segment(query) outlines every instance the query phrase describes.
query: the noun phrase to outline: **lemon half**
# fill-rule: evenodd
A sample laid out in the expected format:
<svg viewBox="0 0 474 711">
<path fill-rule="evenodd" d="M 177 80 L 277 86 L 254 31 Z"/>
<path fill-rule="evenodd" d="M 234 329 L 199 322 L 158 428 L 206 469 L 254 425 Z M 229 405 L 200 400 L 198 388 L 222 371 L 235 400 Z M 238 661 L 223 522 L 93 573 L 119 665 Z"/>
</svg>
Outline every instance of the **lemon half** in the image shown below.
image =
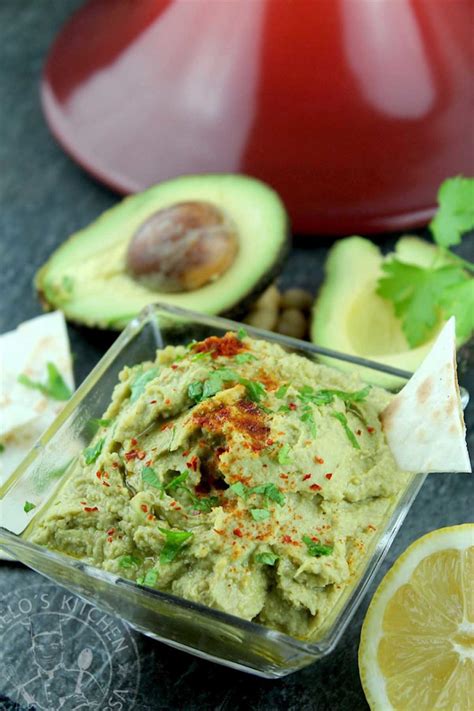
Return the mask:
<svg viewBox="0 0 474 711">
<path fill-rule="evenodd" d="M 439 711 L 468 711 L 474 708 L 474 523 L 435 530 L 415 541 L 396 562 L 381 582 L 370 604 L 362 628 L 359 652 L 359 670 L 364 691 L 372 711 Z"/>
</svg>

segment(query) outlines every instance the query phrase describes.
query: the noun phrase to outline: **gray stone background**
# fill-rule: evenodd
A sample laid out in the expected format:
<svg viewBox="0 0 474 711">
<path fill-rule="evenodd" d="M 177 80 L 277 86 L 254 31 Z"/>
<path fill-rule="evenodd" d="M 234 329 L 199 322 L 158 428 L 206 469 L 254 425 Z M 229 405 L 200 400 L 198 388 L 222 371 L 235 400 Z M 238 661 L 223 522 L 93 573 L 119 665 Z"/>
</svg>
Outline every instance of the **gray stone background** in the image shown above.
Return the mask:
<svg viewBox="0 0 474 711">
<path fill-rule="evenodd" d="M 80 0 L 0 0 L 0 137 L 0 200 L 1 272 L 0 333 L 41 312 L 32 288 L 32 278 L 36 270 L 62 240 L 72 232 L 85 225 L 118 199 L 115 195 L 91 179 L 64 154 L 49 134 L 40 110 L 38 85 L 43 62 L 48 48 L 59 28 L 72 11 L 81 4 Z M 133 707 L 140 711 L 151 709 L 253 709 L 257 710 L 284 709 L 299 711 L 338 711 L 367 709 L 358 674 L 357 656 L 360 628 L 370 598 L 386 570 L 411 542 L 428 531 L 472 519 L 473 479 L 464 475 L 431 475 L 423 487 L 370 590 L 335 651 L 327 658 L 282 680 L 266 681 L 199 660 L 166 647 L 137 633 L 133 633 L 140 659 L 141 673 L 137 700 Z M 322 278 L 322 265 L 331 241 L 322 238 L 296 240 L 281 279 L 282 285 L 300 285 L 315 292 Z M 80 383 L 111 342 L 111 336 L 71 327 L 69 333 L 74 354 L 76 382 Z M 31 590 L 45 582 L 40 576 L 18 564 L 0 562 L 0 593 L 7 600 L 12 591 Z M 462 365 L 461 380 L 473 392 L 474 386 L 468 353 Z M 6 698 L 0 672 L 0 709 L 21 708 Z M 472 432 L 474 409 L 471 404 L 467 414 L 471 453 L 474 449 Z M 473 235 L 459 250 L 465 256 L 474 256 Z M 20 660 L 25 653 L 20 637 L 13 656 Z M 395 237 L 388 235 L 378 239 L 388 249 Z"/>
</svg>

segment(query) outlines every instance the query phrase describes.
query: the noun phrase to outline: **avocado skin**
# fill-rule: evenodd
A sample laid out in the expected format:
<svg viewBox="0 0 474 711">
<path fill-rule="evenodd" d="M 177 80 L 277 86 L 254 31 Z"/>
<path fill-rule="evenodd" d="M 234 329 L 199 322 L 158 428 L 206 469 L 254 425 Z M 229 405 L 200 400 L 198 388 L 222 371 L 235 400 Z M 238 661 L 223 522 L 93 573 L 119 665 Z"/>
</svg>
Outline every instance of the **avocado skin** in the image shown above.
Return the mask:
<svg viewBox="0 0 474 711">
<path fill-rule="evenodd" d="M 87 227 L 73 234 L 53 253 L 49 259 L 37 272 L 34 283 L 40 303 L 45 310 L 59 309 L 63 310 L 67 319 L 72 323 L 94 329 L 107 329 L 119 331 L 148 304 L 155 303 L 173 304 L 196 311 L 238 319 L 244 315 L 249 307 L 270 284 L 274 281 L 281 271 L 291 246 L 291 235 L 289 218 L 279 197 L 271 188 L 260 181 L 243 175 L 225 174 L 186 176 L 167 181 L 151 188 L 144 192 L 126 198 L 102 215 Z M 83 235 L 91 230 L 100 231 L 111 217 L 115 217 L 117 208 L 129 207 L 134 200 L 141 200 L 142 204 L 147 194 L 151 197 L 150 203 L 144 215 L 149 215 L 167 204 L 172 204 L 173 200 L 156 205 L 151 193 L 157 193 L 164 187 L 169 193 L 174 184 L 181 188 L 176 197 L 176 202 L 186 199 L 206 199 L 226 211 L 226 199 L 220 202 L 213 196 L 212 187 L 215 181 L 215 193 L 221 194 L 230 188 L 237 191 L 242 186 L 248 194 L 255 188 L 256 193 L 249 202 L 248 207 L 242 205 L 242 210 L 250 214 L 258 214 L 260 204 L 267 213 L 275 212 L 274 226 L 257 235 L 267 242 L 268 250 L 275 250 L 265 267 L 253 282 L 245 289 L 240 289 L 232 303 L 220 306 L 218 298 L 214 300 L 211 308 L 200 308 L 199 297 L 200 289 L 188 293 L 190 304 L 183 304 L 181 299 L 175 300 L 171 294 L 162 294 L 149 290 L 150 297 L 140 308 L 118 313 L 116 318 L 102 318 L 88 311 L 79 314 L 70 312 L 67 299 L 63 302 L 49 285 L 48 280 L 50 272 L 58 253 L 63 253 L 66 248 L 71 252 L 71 245 L 77 244 Z M 211 193 L 200 191 L 197 198 L 192 187 L 204 183 L 211 184 Z M 224 289 L 228 271 L 215 281 Z M 251 263 L 255 272 L 255 261 L 250 257 L 245 264 Z M 126 244 L 132 236 L 133 228 L 126 238 Z M 74 269 L 79 271 L 82 259 Z M 227 289 L 226 300 L 229 302 Z M 240 228 L 239 220 L 235 221 Z"/>
</svg>

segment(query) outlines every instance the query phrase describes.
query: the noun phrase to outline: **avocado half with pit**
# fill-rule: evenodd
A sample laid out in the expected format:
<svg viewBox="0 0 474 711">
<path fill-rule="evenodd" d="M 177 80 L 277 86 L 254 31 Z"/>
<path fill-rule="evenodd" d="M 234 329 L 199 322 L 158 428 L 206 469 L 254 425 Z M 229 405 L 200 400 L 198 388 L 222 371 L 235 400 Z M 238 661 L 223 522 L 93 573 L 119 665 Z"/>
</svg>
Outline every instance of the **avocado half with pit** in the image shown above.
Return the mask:
<svg viewBox="0 0 474 711">
<path fill-rule="evenodd" d="M 44 307 L 61 309 L 69 320 L 92 327 L 121 329 L 149 303 L 160 302 L 210 314 L 237 315 L 271 283 L 279 272 L 289 247 L 289 222 L 283 203 L 275 191 L 260 181 L 241 175 L 216 174 L 180 177 L 154 186 L 144 192 L 127 197 L 88 226 L 74 234 L 58 248 L 36 275 L 35 284 Z"/>
<path fill-rule="evenodd" d="M 328 256 L 325 267 L 326 277 L 314 305 L 311 327 L 311 340 L 317 345 L 374 361 L 399 369 L 412 372 L 418 367 L 430 350 L 443 323 L 439 323 L 428 340 L 416 348 L 410 348 L 402 329 L 401 322 L 395 315 L 393 305 L 376 293 L 378 279 L 383 275 L 382 268 L 385 259 L 393 255 L 383 256 L 377 246 L 370 241 L 361 237 L 355 236 L 340 240 L 333 246 Z M 438 250 L 424 240 L 413 236 L 405 236 L 398 240 L 395 249 L 395 256 L 402 261 L 424 267 L 431 266 L 436 255 L 439 261 Z M 388 374 L 376 373 L 365 368 L 357 368 L 364 379 L 388 388 L 398 386 L 404 382 L 401 378 Z M 354 366 L 327 359 L 328 364 L 354 371 Z"/>
</svg>

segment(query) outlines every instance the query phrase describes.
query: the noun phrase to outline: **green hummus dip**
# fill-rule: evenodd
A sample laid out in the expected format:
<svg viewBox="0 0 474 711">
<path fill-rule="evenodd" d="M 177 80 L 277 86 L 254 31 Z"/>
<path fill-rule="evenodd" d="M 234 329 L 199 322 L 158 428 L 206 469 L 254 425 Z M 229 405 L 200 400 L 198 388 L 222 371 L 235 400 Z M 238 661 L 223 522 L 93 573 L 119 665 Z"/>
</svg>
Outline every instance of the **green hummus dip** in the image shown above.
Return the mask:
<svg viewBox="0 0 474 711">
<path fill-rule="evenodd" d="M 109 407 L 99 422 L 99 431 L 59 493 L 27 534 L 30 540 L 143 584 L 306 639 L 316 636 L 344 594 L 356 581 L 379 530 L 410 477 L 397 469 L 382 432 L 378 415 L 392 397 L 382 389 L 365 387 L 360 380 L 283 350 L 278 346 L 228 332 L 224 337 L 158 351 L 155 361 L 122 370 Z"/>
</svg>

